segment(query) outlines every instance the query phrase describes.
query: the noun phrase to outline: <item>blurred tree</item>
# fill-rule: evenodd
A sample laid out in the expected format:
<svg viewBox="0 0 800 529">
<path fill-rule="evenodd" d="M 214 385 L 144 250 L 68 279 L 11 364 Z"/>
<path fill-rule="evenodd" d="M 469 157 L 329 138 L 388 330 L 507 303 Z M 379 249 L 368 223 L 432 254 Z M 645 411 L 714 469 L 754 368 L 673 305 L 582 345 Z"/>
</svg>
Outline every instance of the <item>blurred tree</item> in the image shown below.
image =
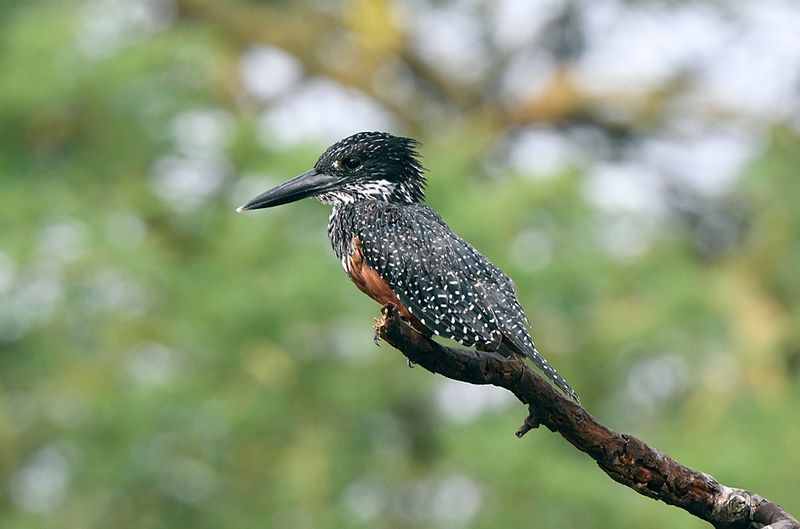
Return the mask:
<svg viewBox="0 0 800 529">
<path fill-rule="evenodd" d="M 687 464 L 765 495 L 797 514 L 799 452 L 797 357 L 800 289 L 798 92 L 800 8 L 791 0 L 757 2 L 536 2 L 516 1 L 266 2 L 187 0 L 69 0 L 0 3 L 0 315 L 0 518 L 4 527 L 438 527 L 522 527 L 535 515 L 542 525 L 637 527 L 693 526 L 685 516 L 616 489 L 554 436 L 536 434 L 515 443 L 516 414 L 503 396 L 406 370 L 400 354 L 371 346 L 373 306 L 352 290 L 325 246 L 325 208 L 310 202 L 246 219 L 231 212 L 243 199 L 309 166 L 320 147 L 356 130 L 382 128 L 419 137 L 431 175 L 429 200 L 457 231 L 514 276 L 541 347 L 605 423 L 640 436 Z"/>
</svg>

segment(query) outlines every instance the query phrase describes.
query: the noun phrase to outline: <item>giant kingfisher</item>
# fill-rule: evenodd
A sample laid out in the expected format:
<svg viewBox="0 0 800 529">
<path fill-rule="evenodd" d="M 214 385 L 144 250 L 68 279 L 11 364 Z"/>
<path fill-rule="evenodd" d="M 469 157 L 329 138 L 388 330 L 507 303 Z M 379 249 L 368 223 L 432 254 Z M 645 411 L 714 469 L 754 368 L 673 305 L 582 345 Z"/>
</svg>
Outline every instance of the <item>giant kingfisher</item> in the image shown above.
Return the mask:
<svg viewBox="0 0 800 529">
<path fill-rule="evenodd" d="M 348 137 L 331 146 L 321 155 L 312 169 L 254 198 L 236 210 L 241 211 L 272 207 L 311 197 L 332 206 L 327 229 L 330 242 L 346 273 L 357 287 L 380 304 L 393 303 L 414 328 L 427 335 L 440 335 L 470 347 L 527 357 L 565 393 L 577 401 L 576 393 L 537 350 L 529 332 L 529 322 L 518 300 L 515 285 L 509 277 L 468 243 L 453 233 L 441 217 L 424 203 L 425 174 L 417 153 L 418 141 L 381 132 L 361 132 Z"/>
</svg>

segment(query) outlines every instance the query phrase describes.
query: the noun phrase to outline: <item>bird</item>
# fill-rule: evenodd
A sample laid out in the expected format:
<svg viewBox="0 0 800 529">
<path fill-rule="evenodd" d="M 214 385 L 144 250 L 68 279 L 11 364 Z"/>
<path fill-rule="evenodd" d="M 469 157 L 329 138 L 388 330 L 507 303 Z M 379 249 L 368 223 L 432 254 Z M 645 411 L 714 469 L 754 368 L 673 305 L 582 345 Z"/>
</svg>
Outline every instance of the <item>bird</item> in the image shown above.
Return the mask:
<svg viewBox="0 0 800 529">
<path fill-rule="evenodd" d="M 418 141 L 384 132 L 359 132 L 336 142 L 325 150 L 311 169 L 253 198 L 238 208 L 237 212 L 274 207 L 311 197 L 332 207 L 327 226 L 330 243 L 344 270 L 356 287 L 380 304 L 394 303 L 404 318 L 418 331 L 428 336 L 438 335 L 476 349 L 526 357 L 566 395 L 578 403 L 577 394 L 538 351 L 531 336 L 529 321 L 518 299 L 516 286 L 508 276 L 471 245 L 453 232 L 438 213 L 425 204 L 426 174 L 420 159 Z"/>
</svg>

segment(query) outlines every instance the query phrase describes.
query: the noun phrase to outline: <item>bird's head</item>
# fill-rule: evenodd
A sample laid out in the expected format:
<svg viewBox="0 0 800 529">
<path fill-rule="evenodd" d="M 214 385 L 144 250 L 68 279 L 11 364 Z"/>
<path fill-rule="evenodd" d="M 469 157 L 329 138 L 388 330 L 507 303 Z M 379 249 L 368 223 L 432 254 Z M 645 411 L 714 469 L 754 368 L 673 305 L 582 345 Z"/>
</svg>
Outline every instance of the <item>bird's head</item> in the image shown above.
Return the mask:
<svg viewBox="0 0 800 529">
<path fill-rule="evenodd" d="M 254 198 L 236 210 L 239 211 L 266 208 L 293 202 L 308 197 L 313 197 L 324 203 L 339 205 L 365 199 L 380 200 L 393 203 L 409 204 L 424 201 L 425 173 L 416 150 L 418 143 L 412 139 L 399 137 L 383 132 L 361 132 L 346 138 L 329 147 L 320 157 L 312 169 Z"/>
</svg>

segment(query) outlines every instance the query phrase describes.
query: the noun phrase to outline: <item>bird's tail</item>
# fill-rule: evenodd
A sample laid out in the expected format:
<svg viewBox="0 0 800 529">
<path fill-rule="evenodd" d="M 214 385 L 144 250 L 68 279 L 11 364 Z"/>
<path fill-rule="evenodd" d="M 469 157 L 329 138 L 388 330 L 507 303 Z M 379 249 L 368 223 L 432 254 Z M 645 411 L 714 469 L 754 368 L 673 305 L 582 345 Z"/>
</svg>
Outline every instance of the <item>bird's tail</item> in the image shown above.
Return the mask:
<svg viewBox="0 0 800 529">
<path fill-rule="evenodd" d="M 580 403 L 580 399 L 576 393 L 567 382 L 547 361 L 538 351 L 534 346 L 531 352 L 526 354 L 541 371 L 549 378 L 550 378 L 557 387 L 568 396 L 577 403 Z"/>
<path fill-rule="evenodd" d="M 539 370 L 545 374 L 560 390 L 577 403 L 580 403 L 580 399 L 576 393 L 566 381 L 549 363 L 539 352 L 533 343 L 518 344 L 511 340 L 509 340 L 508 348 L 512 351 L 516 352 L 529 358 Z"/>
</svg>

